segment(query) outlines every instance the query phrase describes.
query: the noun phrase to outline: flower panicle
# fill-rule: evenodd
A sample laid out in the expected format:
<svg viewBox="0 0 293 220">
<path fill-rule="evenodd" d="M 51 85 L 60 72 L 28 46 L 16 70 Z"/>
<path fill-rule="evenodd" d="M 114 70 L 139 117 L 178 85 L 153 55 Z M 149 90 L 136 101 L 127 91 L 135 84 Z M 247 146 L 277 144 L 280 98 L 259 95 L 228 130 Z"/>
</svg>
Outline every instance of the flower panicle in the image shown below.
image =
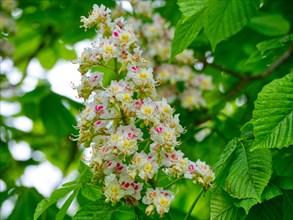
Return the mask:
<svg viewBox="0 0 293 220">
<path fill-rule="evenodd" d="M 180 144 L 179 137 L 185 130 L 180 124 L 178 115 L 174 115 L 174 111 L 164 98 L 159 99 L 155 88 L 156 84 L 153 74 L 153 70 L 143 56 L 139 47 L 139 43 L 133 27 L 122 18 L 111 19 L 111 10 L 102 5 L 100 6 L 94 5 L 89 17 L 81 16 L 82 26 L 86 29 L 97 26 L 97 38 L 90 48 L 86 48 L 79 59 L 75 61 L 79 66 L 79 70 L 82 74 L 80 86 L 76 86 L 79 96 L 85 100 L 85 108 L 78 116 L 78 125 L 79 131 L 78 140 L 84 147 L 91 147 L 91 158 L 87 158 L 94 173 L 95 178 L 99 178 L 105 201 L 115 204 L 123 199 L 134 206 L 141 202 L 147 205 L 146 213 L 151 214 L 155 210 L 160 216 L 169 211 L 170 205 L 174 197 L 173 192 L 159 187 L 154 183 L 161 169 L 165 174 L 179 178 L 189 178 L 204 186 L 210 184 L 214 178 L 208 166 L 199 162 L 195 163 L 185 158 L 183 153 L 177 149 Z M 117 78 L 108 83 L 103 82 L 104 72 L 90 72 L 93 66 L 98 66 L 109 69 Z"/>
</svg>

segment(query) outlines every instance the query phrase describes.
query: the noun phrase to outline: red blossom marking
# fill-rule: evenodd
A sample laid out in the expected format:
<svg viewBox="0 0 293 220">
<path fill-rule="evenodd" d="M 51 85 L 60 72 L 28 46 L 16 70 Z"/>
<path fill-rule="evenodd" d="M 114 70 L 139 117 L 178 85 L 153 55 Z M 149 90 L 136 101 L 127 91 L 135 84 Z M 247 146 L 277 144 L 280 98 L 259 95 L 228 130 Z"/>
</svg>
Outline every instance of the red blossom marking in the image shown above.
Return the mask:
<svg viewBox="0 0 293 220">
<path fill-rule="evenodd" d="M 154 129 L 159 133 L 161 133 L 163 129 L 162 127 L 158 127 Z"/>
</svg>

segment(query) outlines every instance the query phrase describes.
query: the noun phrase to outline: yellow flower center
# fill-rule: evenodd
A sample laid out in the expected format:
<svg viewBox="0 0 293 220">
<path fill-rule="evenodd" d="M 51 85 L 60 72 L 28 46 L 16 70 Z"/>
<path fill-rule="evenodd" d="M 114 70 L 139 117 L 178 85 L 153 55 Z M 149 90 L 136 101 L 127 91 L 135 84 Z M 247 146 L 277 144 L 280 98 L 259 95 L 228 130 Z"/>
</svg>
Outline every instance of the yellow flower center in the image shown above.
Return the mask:
<svg viewBox="0 0 293 220">
<path fill-rule="evenodd" d="M 113 53 L 113 46 L 111 45 L 107 45 L 105 48 L 106 52 L 109 53 Z"/>
</svg>

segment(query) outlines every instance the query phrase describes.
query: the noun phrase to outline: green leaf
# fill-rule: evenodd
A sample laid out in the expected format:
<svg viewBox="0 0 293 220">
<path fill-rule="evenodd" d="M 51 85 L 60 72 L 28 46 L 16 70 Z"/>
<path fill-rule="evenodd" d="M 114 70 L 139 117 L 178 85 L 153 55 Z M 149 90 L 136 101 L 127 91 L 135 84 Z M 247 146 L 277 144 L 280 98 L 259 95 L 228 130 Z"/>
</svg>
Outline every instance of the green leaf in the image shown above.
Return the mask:
<svg viewBox="0 0 293 220">
<path fill-rule="evenodd" d="M 48 47 L 40 52 L 37 57 L 40 62 L 42 66 L 43 67 L 48 70 L 52 69 L 56 63 L 58 59 L 54 50 L 53 49 L 53 48 Z"/>
<path fill-rule="evenodd" d="M 282 177 L 278 177 L 276 180 L 276 184 L 281 188 L 287 190 L 293 190 L 293 176 L 280 176 Z"/>
<path fill-rule="evenodd" d="M 239 0 L 210 0 L 209 2 L 207 14 L 207 19 L 204 25 L 205 31 L 207 35 L 211 42 L 212 49 L 215 50 L 217 44 L 223 40 L 224 40 L 240 31 L 244 26 L 248 23 L 249 19 L 255 15 L 258 9 L 259 5 L 259 1 L 255 0 L 247 0 L 243 1 Z"/>
<path fill-rule="evenodd" d="M 35 208 L 37 207 L 37 203 L 43 198 L 41 194 L 34 188 L 30 188 L 20 187 L 16 189 L 15 190 L 15 194 L 19 195 L 18 196 L 15 205 L 14 203 L 14 208 L 11 214 L 8 219 L 11 220 L 31 220 L 34 213 Z M 2 209 L 3 211 L 3 207 L 2 205 Z"/>
<path fill-rule="evenodd" d="M 225 185 L 225 189 L 232 197 L 240 199 L 251 198 L 256 198 L 260 203 L 261 199 L 261 195 L 265 187 L 268 183 L 272 173 L 272 157 L 269 149 L 259 149 L 256 151 L 250 151 L 251 141 L 244 140 L 238 142 L 234 157 L 235 159 L 232 164 L 228 175 L 226 179 Z"/>
<path fill-rule="evenodd" d="M 229 219 L 234 220 L 239 219 L 242 214 L 243 216 L 243 214 L 242 210 L 241 210 L 234 205 L 235 200 L 231 197 L 230 197 L 228 193 L 223 190 L 222 188 L 218 188 L 212 195 L 211 202 L 211 220 L 225 220 Z"/>
<path fill-rule="evenodd" d="M 262 148 L 280 148 L 287 147 L 293 143 L 293 73 L 290 73 L 281 79 L 277 79 L 265 86 L 259 94 L 257 99 L 255 103 L 255 108 L 253 112 L 253 122 L 255 138 L 253 149 Z"/>
<path fill-rule="evenodd" d="M 78 171 L 80 175 L 79 178 L 79 182 L 85 183 L 89 183 L 92 180 L 93 174 L 91 170 L 88 165 L 87 165 L 82 161 L 80 159 L 78 166 Z"/>
<path fill-rule="evenodd" d="M 289 146 L 291 147 L 280 149 L 281 150 L 277 149 L 274 150 L 278 152 L 274 152 L 273 159 L 273 168 L 276 175 L 281 176 L 293 176 L 293 169 L 288 169 L 288 167 L 293 167 L 293 146 Z"/>
<path fill-rule="evenodd" d="M 247 64 L 249 63 L 253 63 L 268 57 L 273 54 L 276 54 L 273 52 L 278 49 L 285 46 L 287 42 L 289 42 L 293 41 L 293 34 L 292 34 L 279 38 L 277 38 L 261 42 L 256 45 L 257 49 L 257 51 L 253 52 L 250 56 L 246 62 Z"/>
<path fill-rule="evenodd" d="M 216 180 L 217 178 L 217 184 L 221 184 L 221 182 L 224 182 L 227 175 L 228 175 L 232 160 L 234 151 L 235 151 L 237 145 L 237 141 L 238 140 L 234 139 L 228 143 L 220 157 L 216 164 L 215 164 L 213 168 L 215 172 Z"/>
<path fill-rule="evenodd" d="M 293 34 L 292 34 L 279 38 L 277 38 L 261 42 L 256 45 L 257 49 L 263 54 L 265 54 L 263 53 L 270 50 L 274 50 L 284 46 L 286 42 L 292 42 L 293 40 Z"/>
<path fill-rule="evenodd" d="M 79 187 L 74 190 L 74 191 L 64 203 L 61 208 L 58 212 L 55 219 L 57 220 L 61 220 L 64 219 L 64 218 L 69 207 L 72 202 L 77 195 L 80 189 L 80 185 Z"/>
<path fill-rule="evenodd" d="M 276 186 L 272 184 L 269 184 L 265 189 L 262 195 L 262 201 L 269 200 L 273 198 L 283 194 L 281 190 L 281 189 Z"/>
<path fill-rule="evenodd" d="M 246 199 L 242 200 L 234 205 L 236 205 L 236 207 L 243 208 L 245 211 L 246 215 L 248 214 L 250 209 L 259 202 L 257 201 L 259 200 L 257 200 L 253 198 L 248 198 L 250 199 Z"/>
<path fill-rule="evenodd" d="M 290 23 L 280 14 L 260 14 L 260 15 L 253 17 L 248 25 L 250 28 L 266 36 L 276 36 L 283 35 L 288 33 L 290 29 Z"/>
<path fill-rule="evenodd" d="M 61 139 L 68 136 L 73 133 L 77 133 L 73 126 L 76 125 L 76 121 L 74 117 L 70 111 L 62 104 L 62 99 L 59 95 L 54 93 L 50 93 L 41 100 L 40 105 L 40 114 L 45 127 L 48 134 L 51 134 Z"/>
<path fill-rule="evenodd" d="M 196 14 L 192 16 L 192 17 L 185 21 L 185 18 L 182 17 L 178 22 L 176 26 L 174 37 L 173 42 L 172 40 L 171 56 L 171 60 L 178 54 L 180 53 L 190 45 L 194 40 L 202 28 L 203 26 L 203 20 L 204 16 Z"/>
<path fill-rule="evenodd" d="M 208 1 L 209 0 L 178 0 L 179 9 L 182 13 L 183 15 L 186 19 L 192 16 L 198 12 L 206 5 L 207 5 Z"/>
<path fill-rule="evenodd" d="M 84 197 L 92 201 L 96 201 L 97 200 L 101 197 L 102 193 L 101 194 L 101 189 L 98 188 L 94 186 L 88 185 L 83 185 L 81 189 L 81 192 Z"/>
<path fill-rule="evenodd" d="M 293 190 L 287 190 L 289 191 L 284 191 L 283 194 L 283 216 L 287 218 L 285 219 L 293 219 Z"/>
<path fill-rule="evenodd" d="M 249 213 L 249 214 L 246 219 L 249 220 L 263 219 L 267 219 L 276 220 L 283 219 L 282 208 L 282 196 L 278 196 L 273 199 L 264 202 L 260 204 L 253 207 L 252 208 Z"/>
<path fill-rule="evenodd" d="M 99 200 L 97 201 L 89 204 L 83 208 L 78 211 L 73 218 L 73 220 L 94 220 L 101 219 L 106 220 L 111 218 L 111 210 L 114 209 L 110 206 L 105 204 Z"/>
<path fill-rule="evenodd" d="M 74 190 L 78 187 L 77 185 L 73 185 L 69 187 L 64 187 L 56 190 L 52 193 L 50 198 L 46 199 L 44 199 L 39 203 L 38 204 L 34 214 L 34 220 L 38 219 L 43 212 L 47 209 L 53 204 L 57 202 L 57 201 L 63 197 L 64 197 L 70 192 Z"/>
<path fill-rule="evenodd" d="M 240 130 L 241 132 L 241 137 L 245 139 L 250 139 L 254 137 L 253 130 L 253 125 L 251 121 L 250 121 L 246 123 L 245 123 Z"/>
</svg>

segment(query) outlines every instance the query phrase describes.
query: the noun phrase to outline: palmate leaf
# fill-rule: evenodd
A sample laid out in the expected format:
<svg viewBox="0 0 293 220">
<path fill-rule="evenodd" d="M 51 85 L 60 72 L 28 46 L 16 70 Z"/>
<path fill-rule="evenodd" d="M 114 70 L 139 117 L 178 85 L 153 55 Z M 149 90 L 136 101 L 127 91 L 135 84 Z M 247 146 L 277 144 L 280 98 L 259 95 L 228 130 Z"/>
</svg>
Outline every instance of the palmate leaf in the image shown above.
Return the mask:
<svg viewBox="0 0 293 220">
<path fill-rule="evenodd" d="M 221 188 L 218 188 L 213 194 L 211 200 L 211 220 L 228 220 L 226 219 L 233 220 L 238 220 L 244 214 L 243 210 L 242 210 L 238 208 L 234 205 L 235 201 L 231 196 Z"/>
<path fill-rule="evenodd" d="M 225 190 L 233 197 L 239 199 L 253 198 L 261 202 L 261 195 L 264 189 L 268 183 L 272 173 L 272 157 L 269 149 L 259 149 L 251 152 L 250 147 L 253 141 L 247 140 L 243 141 L 239 141 L 236 148 L 234 156 L 234 160 L 232 164 L 225 182 Z"/>
<path fill-rule="evenodd" d="M 257 99 L 255 103 L 255 108 L 253 112 L 253 121 L 255 140 L 253 147 L 253 149 L 262 148 L 280 148 L 287 147 L 293 144 L 293 73 L 288 73 L 284 78 L 275 80 L 264 87 L 259 94 Z"/>
</svg>

